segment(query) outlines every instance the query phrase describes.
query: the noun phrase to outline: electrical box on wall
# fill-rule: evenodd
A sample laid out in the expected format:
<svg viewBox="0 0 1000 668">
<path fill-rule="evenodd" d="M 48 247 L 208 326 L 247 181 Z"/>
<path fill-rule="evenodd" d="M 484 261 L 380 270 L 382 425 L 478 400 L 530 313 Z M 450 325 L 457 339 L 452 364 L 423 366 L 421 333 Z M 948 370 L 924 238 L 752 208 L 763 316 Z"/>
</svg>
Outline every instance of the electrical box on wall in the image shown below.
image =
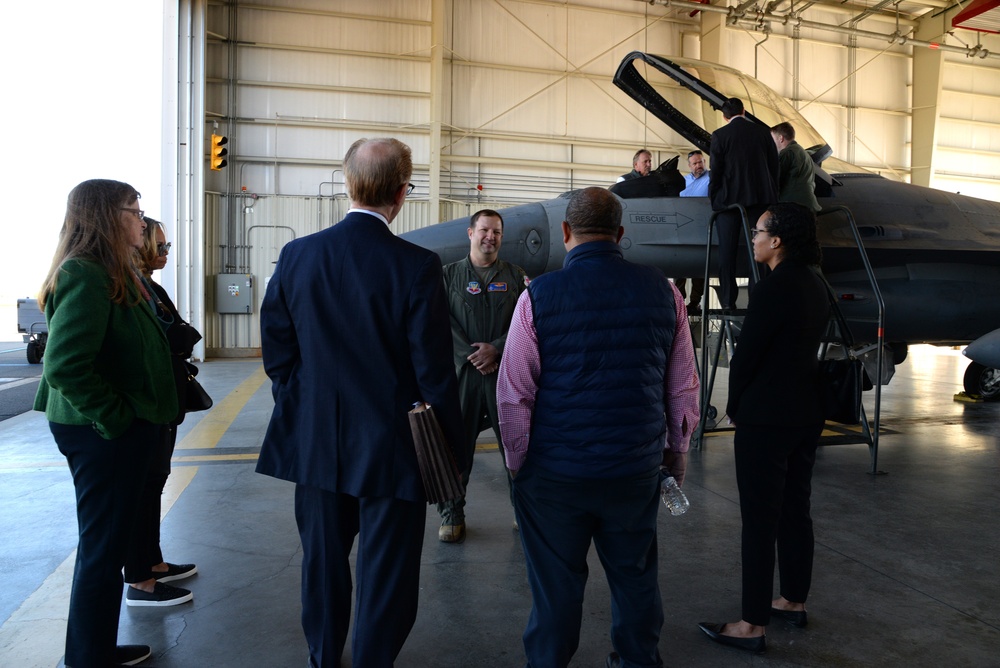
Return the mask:
<svg viewBox="0 0 1000 668">
<path fill-rule="evenodd" d="M 216 293 L 215 300 L 216 312 L 222 314 L 233 314 L 237 313 L 246 314 L 252 313 L 253 307 L 253 276 L 249 274 L 217 274 L 216 279 Z"/>
</svg>

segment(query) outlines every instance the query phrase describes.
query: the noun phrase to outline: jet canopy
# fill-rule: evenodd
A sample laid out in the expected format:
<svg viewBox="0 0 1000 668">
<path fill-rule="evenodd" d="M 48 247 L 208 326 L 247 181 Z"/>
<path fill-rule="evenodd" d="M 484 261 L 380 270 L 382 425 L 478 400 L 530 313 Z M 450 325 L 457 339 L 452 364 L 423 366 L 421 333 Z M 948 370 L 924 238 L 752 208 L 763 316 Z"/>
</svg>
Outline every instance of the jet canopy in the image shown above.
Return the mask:
<svg viewBox="0 0 1000 668">
<path fill-rule="evenodd" d="M 719 109 L 728 98 L 735 97 L 743 100 L 747 117 L 768 127 L 784 121 L 790 122 L 796 130 L 796 142 L 808 149 L 818 164 L 830 157 L 832 150 L 820 134 L 786 99 L 753 77 L 722 65 L 680 58 L 670 58 L 633 51 L 624 58 L 613 79 L 615 85 L 681 136 L 706 153 L 710 151 L 711 133 L 725 122 Z M 832 158 L 825 171 L 836 173 L 867 173 L 863 168 Z M 640 72 L 637 62 L 647 74 Z"/>
</svg>

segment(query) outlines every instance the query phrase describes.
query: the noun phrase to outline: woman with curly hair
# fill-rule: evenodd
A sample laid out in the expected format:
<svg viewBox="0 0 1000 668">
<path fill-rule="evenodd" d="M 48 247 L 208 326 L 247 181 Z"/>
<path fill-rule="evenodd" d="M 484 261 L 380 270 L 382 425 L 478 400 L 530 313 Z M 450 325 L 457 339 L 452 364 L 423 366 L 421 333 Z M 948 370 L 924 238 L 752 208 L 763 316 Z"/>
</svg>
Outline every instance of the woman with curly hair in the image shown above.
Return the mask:
<svg viewBox="0 0 1000 668">
<path fill-rule="evenodd" d="M 818 272 L 822 254 L 816 236 L 816 219 L 812 211 L 798 204 L 782 203 L 769 206 L 752 231 L 754 259 L 772 270 L 755 285 L 730 367 L 727 413 L 735 425 L 734 450 L 742 523 L 742 617 L 739 622 L 724 624 L 703 622 L 699 626 L 711 639 L 721 644 L 758 653 L 766 650 L 765 629 L 772 615 L 801 628 L 806 625 L 805 601 L 810 588 L 814 546 L 813 526 L 810 514 L 811 479 L 818 439 L 825 423 L 817 357 L 820 341 L 829 321 L 830 305 L 826 287 Z M 776 545 L 780 578 L 780 595 L 772 600 Z"/>
</svg>

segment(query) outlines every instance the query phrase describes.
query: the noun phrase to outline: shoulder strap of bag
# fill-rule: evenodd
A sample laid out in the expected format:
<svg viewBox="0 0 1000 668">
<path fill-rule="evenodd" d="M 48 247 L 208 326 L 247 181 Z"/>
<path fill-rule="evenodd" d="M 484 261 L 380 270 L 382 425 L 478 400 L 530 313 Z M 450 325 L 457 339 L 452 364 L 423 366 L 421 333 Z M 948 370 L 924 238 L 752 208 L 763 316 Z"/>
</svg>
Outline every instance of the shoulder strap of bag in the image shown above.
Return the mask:
<svg viewBox="0 0 1000 668">
<path fill-rule="evenodd" d="M 849 358 L 854 356 L 852 350 L 854 343 L 853 335 L 840 308 L 836 293 L 819 266 L 814 266 L 810 267 L 823 283 L 826 289 L 830 305 L 836 319 L 842 342 L 848 352 Z"/>
</svg>

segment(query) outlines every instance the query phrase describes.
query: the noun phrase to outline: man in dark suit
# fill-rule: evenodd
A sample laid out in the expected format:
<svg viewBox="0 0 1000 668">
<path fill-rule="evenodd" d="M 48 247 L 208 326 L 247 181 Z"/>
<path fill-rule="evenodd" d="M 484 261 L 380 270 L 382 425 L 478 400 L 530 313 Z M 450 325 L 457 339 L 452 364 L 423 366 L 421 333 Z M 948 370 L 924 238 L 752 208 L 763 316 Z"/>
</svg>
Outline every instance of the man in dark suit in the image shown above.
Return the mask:
<svg viewBox="0 0 1000 668">
<path fill-rule="evenodd" d="M 356 611 L 351 655 L 354 666 L 391 667 L 412 627 L 417 609 L 421 549 L 425 529 L 426 501 L 406 413 L 417 400 L 432 404 L 450 445 L 460 443 L 461 420 L 441 262 L 436 254 L 396 237 L 387 227 L 399 212 L 410 189 L 411 149 L 395 139 L 360 140 L 351 146 L 344 160 L 345 180 L 352 207 L 342 222 L 331 228 L 288 243 L 281 252 L 261 308 L 261 337 L 264 368 L 271 380 L 275 406 L 261 449 L 257 472 L 296 483 L 295 514 L 303 547 L 302 580 L 302 622 L 313 668 L 339 667 L 351 618 L 352 578 L 349 556 L 358 533 Z M 464 455 L 455 451 L 460 467 Z"/>
<path fill-rule="evenodd" d="M 736 264 L 742 221 L 738 210 L 722 211 L 731 205 L 740 204 L 746 209 L 749 222 L 754 223 L 771 203 L 777 202 L 778 155 L 768 127 L 745 116 L 743 104 L 738 98 L 730 98 L 720 107 L 727 124 L 712 132 L 710 158 L 712 168 L 710 172 L 709 195 L 713 210 L 722 212 L 717 217 L 719 248 L 720 301 L 723 309 L 736 309 L 738 290 L 736 283 Z"/>
</svg>

